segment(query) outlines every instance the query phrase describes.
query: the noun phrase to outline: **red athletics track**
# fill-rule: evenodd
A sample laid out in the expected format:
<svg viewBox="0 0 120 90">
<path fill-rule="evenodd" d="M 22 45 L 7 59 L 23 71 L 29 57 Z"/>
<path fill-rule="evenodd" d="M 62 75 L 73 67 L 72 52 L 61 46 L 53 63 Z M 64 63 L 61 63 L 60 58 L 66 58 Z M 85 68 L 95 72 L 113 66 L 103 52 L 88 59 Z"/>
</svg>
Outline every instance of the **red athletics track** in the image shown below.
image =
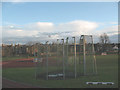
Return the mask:
<svg viewBox="0 0 120 90">
<path fill-rule="evenodd" d="M 35 63 L 33 63 L 33 59 L 16 59 L 18 60 L 14 60 L 2 61 L 4 62 L 0 63 L 0 67 L 2 64 L 2 69 L 9 68 L 16 68 L 29 67 L 34 67 L 35 65 Z M 23 83 L 18 82 L 11 80 L 9 80 L 5 78 L 4 77 L 3 75 L 2 82 L 2 88 L 41 88 L 39 86 L 35 86 Z"/>
<path fill-rule="evenodd" d="M 33 63 L 33 59 L 18 59 L 16 60 L 4 61 L 2 62 L 2 66 L 3 70 L 5 68 L 13 68 L 26 67 L 34 67 L 35 65 L 35 63 Z"/>
</svg>

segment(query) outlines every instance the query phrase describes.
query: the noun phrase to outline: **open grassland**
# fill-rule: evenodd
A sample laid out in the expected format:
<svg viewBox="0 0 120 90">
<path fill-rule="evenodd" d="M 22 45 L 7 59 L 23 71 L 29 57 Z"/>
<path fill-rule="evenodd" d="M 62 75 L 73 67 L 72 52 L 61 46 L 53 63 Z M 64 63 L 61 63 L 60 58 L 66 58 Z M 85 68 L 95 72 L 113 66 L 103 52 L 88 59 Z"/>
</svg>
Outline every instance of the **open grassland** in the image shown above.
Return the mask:
<svg viewBox="0 0 120 90">
<path fill-rule="evenodd" d="M 26 83 L 39 86 L 43 87 L 54 88 L 117 88 L 118 86 L 118 55 L 109 55 L 105 56 L 96 56 L 97 60 L 97 63 L 98 75 L 90 76 L 80 76 L 79 78 L 75 79 L 58 80 L 49 80 L 37 79 L 36 81 L 35 76 L 35 69 L 34 67 L 24 68 L 11 68 L 3 69 L 3 77 L 23 83 Z M 86 85 L 86 82 L 93 82 L 91 81 L 100 82 L 113 82 L 116 84 L 114 85 Z"/>
</svg>

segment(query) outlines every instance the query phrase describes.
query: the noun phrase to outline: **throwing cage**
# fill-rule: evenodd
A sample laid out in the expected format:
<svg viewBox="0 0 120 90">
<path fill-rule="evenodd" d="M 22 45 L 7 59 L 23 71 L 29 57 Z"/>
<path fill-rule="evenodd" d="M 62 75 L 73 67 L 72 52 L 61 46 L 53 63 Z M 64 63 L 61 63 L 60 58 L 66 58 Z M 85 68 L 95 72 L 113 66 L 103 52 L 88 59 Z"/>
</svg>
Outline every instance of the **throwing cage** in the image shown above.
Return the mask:
<svg viewBox="0 0 120 90">
<path fill-rule="evenodd" d="M 82 35 L 79 37 L 68 37 L 65 39 L 57 39 L 56 42 L 50 42 L 48 41 L 44 44 L 37 44 L 37 54 L 35 58 L 36 69 L 35 70 L 35 76 L 37 80 L 39 78 L 48 80 L 49 79 L 63 79 L 72 78 L 76 78 L 80 76 L 89 75 L 93 75 L 97 74 L 97 69 L 95 53 L 93 41 L 93 39 L 92 35 Z"/>
</svg>

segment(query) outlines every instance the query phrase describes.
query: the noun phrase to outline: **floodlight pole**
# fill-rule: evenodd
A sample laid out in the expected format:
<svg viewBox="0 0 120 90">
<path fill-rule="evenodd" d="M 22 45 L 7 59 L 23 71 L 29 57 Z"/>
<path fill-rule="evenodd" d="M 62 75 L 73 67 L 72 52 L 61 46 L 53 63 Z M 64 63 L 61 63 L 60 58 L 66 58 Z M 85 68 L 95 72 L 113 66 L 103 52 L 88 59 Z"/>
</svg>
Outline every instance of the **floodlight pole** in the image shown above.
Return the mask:
<svg viewBox="0 0 120 90">
<path fill-rule="evenodd" d="M 96 75 L 97 74 L 97 70 L 96 59 L 95 52 L 93 39 L 92 35 L 91 34 L 92 44 L 92 48 L 94 60 L 93 61 L 93 71 Z"/>
<path fill-rule="evenodd" d="M 46 43 L 46 78 L 48 81 L 48 40 Z"/>
<path fill-rule="evenodd" d="M 83 35 L 83 49 L 84 61 L 84 75 L 86 75 L 86 54 L 85 41 L 85 35 Z"/>
<path fill-rule="evenodd" d="M 65 65 L 64 58 L 64 39 L 60 39 L 63 41 L 63 81 L 65 78 L 65 66 L 64 63 Z"/>
<path fill-rule="evenodd" d="M 71 37 L 74 39 L 74 60 L 75 72 L 75 79 L 77 75 L 76 68 L 76 41 L 75 37 Z"/>
</svg>

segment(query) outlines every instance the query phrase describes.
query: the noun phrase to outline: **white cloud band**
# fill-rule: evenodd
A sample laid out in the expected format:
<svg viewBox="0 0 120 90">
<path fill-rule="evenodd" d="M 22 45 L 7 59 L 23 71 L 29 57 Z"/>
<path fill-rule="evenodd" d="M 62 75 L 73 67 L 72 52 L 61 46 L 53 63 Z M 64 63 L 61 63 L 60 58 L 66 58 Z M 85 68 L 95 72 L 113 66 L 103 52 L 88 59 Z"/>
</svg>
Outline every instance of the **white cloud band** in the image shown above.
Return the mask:
<svg viewBox="0 0 120 90">
<path fill-rule="evenodd" d="M 96 30 L 99 26 L 100 24 L 96 22 L 93 22 L 81 20 L 74 20 L 76 21 L 66 22 L 68 23 L 63 23 L 56 25 L 54 23 L 50 22 L 39 22 L 27 24 L 22 26 L 18 28 L 19 25 L 12 25 L 4 26 L 3 29 L 2 34 L 3 38 L 8 37 L 16 38 L 17 37 L 40 37 L 40 41 L 42 39 L 46 40 L 55 39 L 55 40 L 59 38 L 62 38 L 74 36 L 79 36 L 85 34 L 89 35 L 93 35 L 97 37 L 99 37 L 99 35 L 103 33 L 107 33 L 110 36 L 119 34 L 118 33 L 118 25 L 110 26 L 112 27 L 105 28 L 101 30 Z"/>
</svg>

